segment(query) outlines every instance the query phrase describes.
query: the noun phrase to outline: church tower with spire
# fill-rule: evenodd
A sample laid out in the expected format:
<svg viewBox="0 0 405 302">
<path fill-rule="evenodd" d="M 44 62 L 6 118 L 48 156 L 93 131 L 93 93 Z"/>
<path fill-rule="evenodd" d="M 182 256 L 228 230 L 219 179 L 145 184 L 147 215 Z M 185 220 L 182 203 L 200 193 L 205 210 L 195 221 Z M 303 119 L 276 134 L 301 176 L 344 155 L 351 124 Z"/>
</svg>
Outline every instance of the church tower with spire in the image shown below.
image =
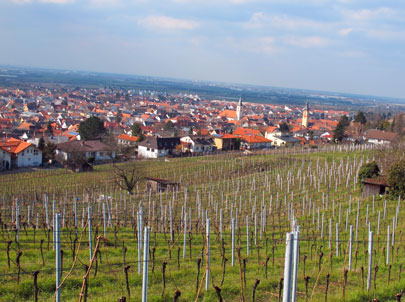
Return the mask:
<svg viewBox="0 0 405 302">
<path fill-rule="evenodd" d="M 242 110 L 243 106 L 242 101 L 242 97 L 240 97 L 236 112 L 236 120 L 240 120 L 242 117 Z"/>
<path fill-rule="evenodd" d="M 303 127 L 307 128 L 309 123 L 309 104 L 307 100 L 306 106 L 303 112 L 302 125 Z"/>
</svg>

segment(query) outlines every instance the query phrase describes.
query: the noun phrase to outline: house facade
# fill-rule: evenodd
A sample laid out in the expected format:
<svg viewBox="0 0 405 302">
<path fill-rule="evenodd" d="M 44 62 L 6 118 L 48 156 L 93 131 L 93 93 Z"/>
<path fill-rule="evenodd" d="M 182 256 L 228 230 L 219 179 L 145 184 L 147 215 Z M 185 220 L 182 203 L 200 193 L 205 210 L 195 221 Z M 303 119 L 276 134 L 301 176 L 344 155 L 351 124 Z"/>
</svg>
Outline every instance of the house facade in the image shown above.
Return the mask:
<svg viewBox="0 0 405 302">
<path fill-rule="evenodd" d="M 298 139 L 289 135 L 282 135 L 280 136 L 272 136 L 273 145 L 276 146 L 280 147 L 291 146 L 299 146 L 301 143 L 302 142 Z"/>
<path fill-rule="evenodd" d="M 131 136 L 126 134 L 121 134 L 117 137 L 118 143 L 119 145 L 124 146 L 134 147 L 139 139 L 139 138 L 135 136 Z"/>
<path fill-rule="evenodd" d="M 214 144 L 217 150 L 227 151 L 228 150 L 235 150 L 239 149 L 237 141 L 240 138 L 234 135 L 230 134 L 225 134 L 221 135 L 219 134 L 215 134 L 213 135 L 214 139 Z"/>
<path fill-rule="evenodd" d="M 182 147 L 182 152 L 201 153 L 209 153 L 213 152 L 215 148 L 214 146 L 214 142 L 212 138 L 205 136 L 185 136 L 187 137 L 182 137 L 180 140 Z"/>
<path fill-rule="evenodd" d="M 241 144 L 240 148 L 246 150 L 260 149 L 271 148 L 272 144 L 272 141 L 262 136 L 256 135 L 249 135 L 245 136 L 241 136 Z"/>
<path fill-rule="evenodd" d="M 56 155 L 60 157 L 61 159 L 65 161 L 75 154 L 82 154 L 86 158 L 93 157 L 97 161 L 106 161 L 114 159 L 116 156 L 115 150 L 111 147 L 99 141 L 80 141 L 74 140 L 76 141 L 71 141 L 59 144 L 56 147 Z"/>
<path fill-rule="evenodd" d="M 397 134 L 393 132 L 383 131 L 375 129 L 370 129 L 365 132 L 364 135 L 363 139 L 368 143 L 374 144 L 377 145 L 387 145 L 395 143 L 398 139 L 398 135 Z"/>
<path fill-rule="evenodd" d="M 7 140 L 0 143 L 1 152 L 1 163 L 5 169 L 16 167 L 17 168 L 23 167 L 27 167 L 40 166 L 42 163 L 42 151 L 40 150 L 32 144 L 18 139 L 11 138 Z"/>
<path fill-rule="evenodd" d="M 2 148 L 1 147 L 0 154 L 0 170 L 9 170 L 11 167 L 11 153 Z"/>
<path fill-rule="evenodd" d="M 158 158 L 167 156 L 175 153 L 176 147 L 180 145 L 180 137 L 168 137 L 164 138 L 158 137 L 147 137 L 146 139 L 138 144 L 138 156 L 144 158 Z"/>
</svg>

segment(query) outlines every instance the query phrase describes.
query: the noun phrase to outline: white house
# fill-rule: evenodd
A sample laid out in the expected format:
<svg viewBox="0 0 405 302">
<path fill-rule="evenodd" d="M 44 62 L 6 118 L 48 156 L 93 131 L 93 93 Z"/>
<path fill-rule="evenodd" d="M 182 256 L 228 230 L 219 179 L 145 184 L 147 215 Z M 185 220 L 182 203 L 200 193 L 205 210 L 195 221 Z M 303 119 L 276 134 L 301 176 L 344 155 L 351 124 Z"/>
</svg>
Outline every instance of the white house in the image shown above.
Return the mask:
<svg viewBox="0 0 405 302">
<path fill-rule="evenodd" d="M 146 139 L 138 144 L 138 156 L 144 158 L 157 158 L 166 156 L 174 153 L 177 146 L 180 145 L 180 137 L 169 137 L 165 138 L 155 137 L 146 137 Z"/>
<path fill-rule="evenodd" d="M 274 136 L 272 137 L 273 145 L 281 147 L 282 146 L 299 146 L 301 143 L 302 142 L 298 139 L 289 135 L 282 135 L 280 136 Z"/>
<path fill-rule="evenodd" d="M 180 140 L 182 146 L 182 150 L 184 151 L 188 151 L 192 153 L 211 153 L 214 149 L 214 142 L 212 138 L 204 136 L 185 136 L 187 137 L 182 137 Z"/>
<path fill-rule="evenodd" d="M 132 147 L 135 146 L 136 146 L 136 144 L 139 139 L 137 136 L 133 136 L 125 134 L 121 134 L 117 137 L 118 143 L 119 145 Z"/>
<path fill-rule="evenodd" d="M 105 161 L 110 160 L 115 158 L 116 154 L 113 148 L 99 141 L 79 141 L 76 140 L 58 144 L 57 143 L 56 150 L 56 155 L 66 161 L 75 153 L 83 154 L 84 157 L 88 158 L 93 157 L 97 161 Z"/>
<path fill-rule="evenodd" d="M 397 134 L 393 132 L 383 131 L 375 129 L 370 129 L 365 132 L 363 137 L 364 141 L 365 141 L 372 144 L 381 145 L 388 145 L 394 143 L 398 141 L 398 134 Z"/>
<path fill-rule="evenodd" d="M 16 139 L 10 138 L 0 144 L 1 149 L 10 155 L 2 154 L 4 161 L 5 167 L 27 167 L 38 166 L 42 164 L 42 151 L 37 148 L 33 144 Z M 7 166 L 7 162 L 9 163 Z"/>
</svg>

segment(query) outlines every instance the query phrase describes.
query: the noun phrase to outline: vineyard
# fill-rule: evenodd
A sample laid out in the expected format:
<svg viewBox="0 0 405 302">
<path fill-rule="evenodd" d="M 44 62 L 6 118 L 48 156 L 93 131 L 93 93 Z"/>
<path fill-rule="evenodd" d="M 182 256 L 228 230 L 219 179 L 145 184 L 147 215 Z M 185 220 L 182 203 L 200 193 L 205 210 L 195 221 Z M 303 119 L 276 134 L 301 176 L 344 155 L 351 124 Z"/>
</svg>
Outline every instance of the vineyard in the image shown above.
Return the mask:
<svg viewBox="0 0 405 302">
<path fill-rule="evenodd" d="M 306 149 L 279 150 L 248 155 L 238 153 L 163 160 L 139 161 L 117 165 L 122 170 L 135 168 L 139 175 L 168 180 L 179 185 L 162 192 L 147 191 L 145 181 L 138 182 L 132 195 L 119 187 L 114 165 L 97 165 L 93 172 L 73 173 L 62 169 L 0 175 L 0 301 L 276 301 L 400 301 L 405 285 L 405 277 L 402 272 L 405 253 L 403 234 L 405 209 L 400 198 L 387 195 L 363 198 L 357 175 L 362 164 L 375 160 L 383 167 L 398 155 L 391 150 L 362 145 L 326 147 L 318 150 Z M 288 258 L 291 271 L 286 273 Z"/>
</svg>

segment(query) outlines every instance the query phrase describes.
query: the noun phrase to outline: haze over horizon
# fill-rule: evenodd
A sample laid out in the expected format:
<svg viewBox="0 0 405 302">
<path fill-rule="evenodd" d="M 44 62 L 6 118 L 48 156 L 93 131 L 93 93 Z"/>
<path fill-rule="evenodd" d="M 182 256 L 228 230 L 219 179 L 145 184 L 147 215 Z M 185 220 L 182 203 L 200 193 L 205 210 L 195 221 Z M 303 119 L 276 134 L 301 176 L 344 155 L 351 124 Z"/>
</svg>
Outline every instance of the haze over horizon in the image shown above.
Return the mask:
<svg viewBox="0 0 405 302">
<path fill-rule="evenodd" d="M 171 0 L 163 3 L 153 0 L 0 0 L 0 33 L 3 38 L 0 50 L 0 64 L 11 65 L 101 72 L 247 84 L 392 97 L 404 99 L 405 95 L 403 80 L 405 73 L 405 4 L 386 0 L 382 6 L 379 1 L 349 0 L 332 1 L 326 0 L 299 0 L 283 1 L 237 0 L 211 1 Z"/>
</svg>

